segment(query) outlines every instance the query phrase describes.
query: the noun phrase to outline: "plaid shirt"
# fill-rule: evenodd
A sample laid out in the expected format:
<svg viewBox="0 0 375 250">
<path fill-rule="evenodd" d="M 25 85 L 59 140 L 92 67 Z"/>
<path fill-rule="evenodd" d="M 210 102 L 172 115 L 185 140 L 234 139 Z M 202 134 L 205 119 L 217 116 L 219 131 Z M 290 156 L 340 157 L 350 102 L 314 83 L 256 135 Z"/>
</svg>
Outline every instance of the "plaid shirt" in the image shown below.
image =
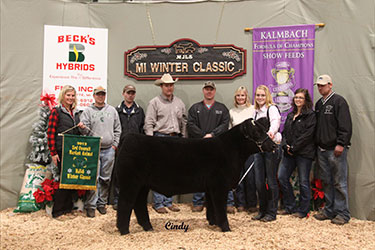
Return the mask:
<svg viewBox="0 0 375 250">
<path fill-rule="evenodd" d="M 58 121 L 58 113 L 56 108 L 53 108 L 49 117 L 48 130 L 47 129 L 48 144 L 51 155 L 53 156 L 57 154 L 56 147 L 56 133 Z"/>
</svg>

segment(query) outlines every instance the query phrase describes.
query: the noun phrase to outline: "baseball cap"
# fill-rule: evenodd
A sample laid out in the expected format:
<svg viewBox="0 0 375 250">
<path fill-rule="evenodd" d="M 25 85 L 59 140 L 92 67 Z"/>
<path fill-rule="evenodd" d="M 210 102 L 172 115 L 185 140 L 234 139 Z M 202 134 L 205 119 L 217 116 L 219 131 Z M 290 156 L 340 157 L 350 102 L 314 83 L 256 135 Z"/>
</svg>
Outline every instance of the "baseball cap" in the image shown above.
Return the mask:
<svg viewBox="0 0 375 250">
<path fill-rule="evenodd" d="M 205 82 L 202 88 L 211 87 L 214 89 L 216 89 L 216 84 L 212 81 L 209 81 Z"/>
<path fill-rule="evenodd" d="M 134 86 L 130 84 L 129 84 L 125 86 L 123 90 L 123 93 L 127 93 L 132 91 L 135 92 L 136 92 L 136 90 L 135 86 Z"/>
<path fill-rule="evenodd" d="M 101 93 L 106 93 L 106 89 L 101 86 L 99 86 L 95 88 L 94 91 L 94 95 L 103 92 Z"/>
<path fill-rule="evenodd" d="M 315 85 L 325 85 L 329 83 L 332 83 L 331 77 L 328 75 L 322 75 L 318 77 L 315 83 Z"/>
</svg>

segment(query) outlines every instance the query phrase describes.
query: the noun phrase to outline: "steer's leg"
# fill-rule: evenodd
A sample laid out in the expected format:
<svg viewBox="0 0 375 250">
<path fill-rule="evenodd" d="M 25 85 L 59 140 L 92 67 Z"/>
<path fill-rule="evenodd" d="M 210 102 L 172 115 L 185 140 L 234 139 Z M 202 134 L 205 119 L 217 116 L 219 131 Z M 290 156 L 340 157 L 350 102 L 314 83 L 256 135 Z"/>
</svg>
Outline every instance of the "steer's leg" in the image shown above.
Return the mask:
<svg viewBox="0 0 375 250">
<path fill-rule="evenodd" d="M 212 201 L 214 207 L 214 211 L 216 219 L 216 224 L 220 227 L 223 232 L 230 231 L 229 225 L 227 217 L 226 207 L 228 191 L 227 190 L 223 185 L 224 181 L 218 181 L 214 187 L 210 190 L 210 193 Z"/>
<path fill-rule="evenodd" d="M 149 192 L 149 188 L 145 187 L 142 187 L 137 198 L 134 209 L 137 220 L 139 225 L 141 225 L 145 231 L 151 231 L 153 230 L 152 226 L 150 222 L 149 215 L 147 207 L 147 197 Z"/>
<path fill-rule="evenodd" d="M 209 192 L 207 192 L 205 193 L 206 203 L 206 217 L 209 223 L 209 225 L 216 225 L 216 222 L 214 208 L 212 201 L 211 196 Z"/>
<path fill-rule="evenodd" d="M 120 185 L 120 190 L 118 203 L 117 218 L 117 226 L 122 236 L 129 233 L 129 226 L 131 214 L 133 208 L 138 195 L 140 190 L 140 186 L 138 185 L 132 185 L 132 188 L 130 183 L 126 183 L 122 185 Z"/>
</svg>

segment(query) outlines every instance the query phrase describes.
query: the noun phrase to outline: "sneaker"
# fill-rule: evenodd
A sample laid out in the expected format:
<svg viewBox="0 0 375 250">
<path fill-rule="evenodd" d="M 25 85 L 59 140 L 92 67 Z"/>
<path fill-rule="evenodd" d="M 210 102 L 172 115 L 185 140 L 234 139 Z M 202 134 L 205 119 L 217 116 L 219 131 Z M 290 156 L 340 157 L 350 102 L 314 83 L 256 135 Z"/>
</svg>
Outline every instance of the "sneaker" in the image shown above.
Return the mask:
<svg viewBox="0 0 375 250">
<path fill-rule="evenodd" d="M 293 213 L 292 216 L 297 218 L 301 218 L 300 219 L 307 217 L 301 213 L 297 212 L 295 213 Z"/>
<path fill-rule="evenodd" d="M 324 212 L 320 212 L 320 213 L 313 215 L 313 216 L 315 219 L 323 221 L 323 220 L 327 220 L 331 219 L 330 217 L 326 216 Z"/>
<path fill-rule="evenodd" d="M 256 207 L 249 207 L 248 210 L 249 213 L 254 213 L 258 211 L 258 208 Z"/>
<path fill-rule="evenodd" d="M 349 222 L 347 221 L 339 215 L 336 216 L 336 217 L 331 220 L 331 223 L 338 225 L 343 225 Z"/>
<path fill-rule="evenodd" d="M 233 206 L 227 206 L 227 213 L 230 214 L 235 214 L 235 207 Z"/>
<path fill-rule="evenodd" d="M 118 204 L 116 203 L 117 204 L 113 204 L 113 206 L 112 206 L 114 210 L 117 210 L 118 208 Z"/>
<path fill-rule="evenodd" d="M 193 206 L 192 211 L 193 212 L 202 212 L 203 210 L 203 206 Z"/>
<path fill-rule="evenodd" d="M 244 212 L 245 210 L 246 209 L 242 206 L 238 206 L 240 207 L 237 207 L 237 212 Z"/>
<path fill-rule="evenodd" d="M 86 208 L 86 213 L 87 217 L 92 218 L 96 217 L 95 216 L 95 209 L 89 208 L 87 210 Z"/>
<path fill-rule="evenodd" d="M 282 215 L 290 215 L 294 213 L 292 213 L 287 210 L 281 210 L 280 212 L 279 210 L 277 214 Z"/>
<path fill-rule="evenodd" d="M 97 209 L 100 213 L 101 214 L 103 215 L 107 213 L 107 211 L 105 207 L 103 206 L 99 206 L 101 207 L 97 207 Z"/>
<path fill-rule="evenodd" d="M 173 204 L 169 207 L 167 207 L 168 209 L 174 212 L 178 212 L 181 210 L 175 205 Z"/>
<path fill-rule="evenodd" d="M 267 215 L 265 216 L 259 220 L 263 222 L 269 222 L 277 220 L 275 219 L 277 218 L 270 215 Z"/>
<path fill-rule="evenodd" d="M 258 215 L 252 217 L 252 220 L 261 220 L 264 216 L 265 218 L 265 214 L 261 213 L 256 214 Z"/>
<path fill-rule="evenodd" d="M 158 213 L 163 214 L 168 213 L 167 209 L 164 207 L 163 207 L 156 209 L 155 207 L 154 210 Z"/>
</svg>

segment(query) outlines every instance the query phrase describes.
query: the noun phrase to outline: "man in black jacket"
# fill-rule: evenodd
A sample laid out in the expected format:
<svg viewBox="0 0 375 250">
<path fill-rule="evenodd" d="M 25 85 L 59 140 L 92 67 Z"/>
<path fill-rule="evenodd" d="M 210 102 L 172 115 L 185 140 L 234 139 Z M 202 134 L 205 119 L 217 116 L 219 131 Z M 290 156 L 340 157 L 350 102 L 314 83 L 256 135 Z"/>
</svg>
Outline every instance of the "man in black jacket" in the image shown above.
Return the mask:
<svg viewBox="0 0 375 250">
<path fill-rule="evenodd" d="M 215 101 L 216 87 L 215 82 L 209 81 L 204 84 L 202 90 L 204 98 L 203 101 L 196 103 L 189 109 L 187 127 L 189 138 L 211 138 L 219 135 L 228 130 L 230 117 L 227 107 L 222 103 Z M 193 193 L 193 212 L 201 212 L 203 209 L 203 205 L 205 193 Z M 229 190 L 227 204 L 227 213 L 235 213 L 233 192 Z"/>
<path fill-rule="evenodd" d="M 122 128 L 122 132 L 120 138 L 119 148 L 121 147 L 124 138 L 126 134 L 131 133 L 144 133 L 143 129 L 145 116 L 143 109 L 134 101 L 136 94 L 136 89 L 133 85 L 129 84 L 124 87 L 122 95 L 123 95 L 124 99 L 121 103 L 116 109 L 118 112 Z M 118 183 L 116 176 L 114 176 L 114 203 L 113 208 L 117 211 L 117 205 L 119 192 Z"/>
<path fill-rule="evenodd" d="M 316 102 L 315 109 L 317 116 L 316 141 L 318 148 L 318 158 L 321 171 L 321 175 L 326 204 L 322 212 L 313 216 L 319 220 L 325 220 L 330 219 L 332 223 L 339 225 L 347 224 L 350 219 L 350 214 L 348 206 L 347 173 L 347 153 L 350 143 L 352 132 L 352 125 L 349 107 L 345 99 L 341 96 L 332 91 L 332 81 L 329 75 L 320 75 L 316 82 L 319 92 L 323 96 Z"/>
</svg>

